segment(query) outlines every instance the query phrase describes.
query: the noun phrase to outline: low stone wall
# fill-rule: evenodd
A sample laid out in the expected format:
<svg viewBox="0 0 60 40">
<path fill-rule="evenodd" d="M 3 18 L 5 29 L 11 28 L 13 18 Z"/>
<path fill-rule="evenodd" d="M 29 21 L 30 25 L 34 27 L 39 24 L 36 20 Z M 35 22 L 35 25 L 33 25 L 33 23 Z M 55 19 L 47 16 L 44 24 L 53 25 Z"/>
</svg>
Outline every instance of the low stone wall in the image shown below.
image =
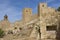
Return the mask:
<svg viewBox="0 0 60 40">
<path fill-rule="evenodd" d="M 56 38 L 56 31 L 47 31 L 46 34 L 46 38 L 51 39 L 51 38 L 54 39 Z"/>
</svg>

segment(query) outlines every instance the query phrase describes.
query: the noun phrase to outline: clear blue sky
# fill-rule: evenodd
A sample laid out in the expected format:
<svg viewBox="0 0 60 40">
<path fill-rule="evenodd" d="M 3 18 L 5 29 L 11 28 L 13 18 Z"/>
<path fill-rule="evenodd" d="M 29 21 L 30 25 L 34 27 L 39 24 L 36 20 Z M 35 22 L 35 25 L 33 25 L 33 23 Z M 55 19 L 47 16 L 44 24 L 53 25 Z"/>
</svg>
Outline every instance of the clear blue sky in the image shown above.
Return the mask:
<svg viewBox="0 0 60 40">
<path fill-rule="evenodd" d="M 26 7 L 26 8 L 29 7 L 27 8 L 32 8 L 33 9 L 33 13 L 37 13 L 37 8 L 39 3 L 41 2 L 45 2 L 45 0 L 0 0 L 0 20 L 3 20 L 4 15 L 7 14 L 9 18 L 10 23 L 11 22 L 15 22 L 16 20 L 20 20 L 22 17 L 22 9 Z M 60 0 L 47 0 L 48 6 L 52 7 L 57 8 L 60 6 Z"/>
</svg>

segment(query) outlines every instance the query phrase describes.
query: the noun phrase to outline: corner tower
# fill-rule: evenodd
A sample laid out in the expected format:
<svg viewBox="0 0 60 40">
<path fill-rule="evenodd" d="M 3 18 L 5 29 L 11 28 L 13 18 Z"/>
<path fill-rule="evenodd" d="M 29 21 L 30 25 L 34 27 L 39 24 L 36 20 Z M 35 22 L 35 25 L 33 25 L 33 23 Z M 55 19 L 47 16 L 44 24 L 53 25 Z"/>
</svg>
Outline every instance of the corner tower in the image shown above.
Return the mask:
<svg viewBox="0 0 60 40">
<path fill-rule="evenodd" d="M 24 8 L 23 11 L 23 22 L 26 23 L 30 21 L 31 21 L 32 17 L 32 9 L 30 8 Z"/>
</svg>

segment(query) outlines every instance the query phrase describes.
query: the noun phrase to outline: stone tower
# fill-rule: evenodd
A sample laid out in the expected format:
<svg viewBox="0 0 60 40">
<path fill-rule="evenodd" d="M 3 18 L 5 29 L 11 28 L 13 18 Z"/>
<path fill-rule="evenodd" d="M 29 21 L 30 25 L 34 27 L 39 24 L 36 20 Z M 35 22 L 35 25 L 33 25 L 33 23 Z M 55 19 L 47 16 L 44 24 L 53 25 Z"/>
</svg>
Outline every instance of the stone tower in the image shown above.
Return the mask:
<svg viewBox="0 0 60 40">
<path fill-rule="evenodd" d="M 40 3 L 38 6 L 38 14 L 40 21 L 40 25 L 41 37 L 42 39 L 45 38 L 46 28 L 46 24 L 45 20 L 46 12 L 47 4 L 45 3 Z"/>
<path fill-rule="evenodd" d="M 24 8 L 23 11 L 23 22 L 26 23 L 30 21 L 31 21 L 32 17 L 31 18 L 32 14 L 32 9 L 30 8 Z"/>
<path fill-rule="evenodd" d="M 47 5 L 47 3 L 40 3 L 38 6 L 38 14 L 39 16 L 43 16 L 44 14 L 44 13 L 48 12 L 46 11 Z"/>
<path fill-rule="evenodd" d="M 6 14 L 4 17 L 4 20 L 8 20 L 8 16 Z"/>
</svg>

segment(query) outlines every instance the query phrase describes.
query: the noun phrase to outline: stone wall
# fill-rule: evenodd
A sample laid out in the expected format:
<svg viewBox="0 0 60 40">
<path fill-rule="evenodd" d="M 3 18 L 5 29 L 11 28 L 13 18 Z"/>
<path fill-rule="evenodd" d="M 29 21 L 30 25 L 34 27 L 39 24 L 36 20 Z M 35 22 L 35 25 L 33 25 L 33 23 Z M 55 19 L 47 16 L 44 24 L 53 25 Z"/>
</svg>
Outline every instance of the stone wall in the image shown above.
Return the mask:
<svg viewBox="0 0 60 40">
<path fill-rule="evenodd" d="M 51 35 L 49 35 L 50 37 L 53 37 L 57 35 L 55 34 L 53 30 L 53 33 L 51 31 L 51 33 L 46 30 L 46 26 L 49 25 L 57 25 L 57 21 L 58 21 L 57 17 L 58 15 L 56 11 L 55 10 L 55 9 L 49 7 L 48 8 L 46 3 L 40 3 L 38 8 L 38 12 L 40 20 L 40 27 L 41 31 L 40 29 L 41 33 L 41 38 L 44 39 L 42 38 L 47 38 L 48 36 L 48 35 L 47 35 L 45 34 L 51 34 Z M 54 34 L 53 36 L 52 34 L 53 34 Z M 56 30 L 55 29 L 55 31 L 56 31 Z"/>
</svg>

